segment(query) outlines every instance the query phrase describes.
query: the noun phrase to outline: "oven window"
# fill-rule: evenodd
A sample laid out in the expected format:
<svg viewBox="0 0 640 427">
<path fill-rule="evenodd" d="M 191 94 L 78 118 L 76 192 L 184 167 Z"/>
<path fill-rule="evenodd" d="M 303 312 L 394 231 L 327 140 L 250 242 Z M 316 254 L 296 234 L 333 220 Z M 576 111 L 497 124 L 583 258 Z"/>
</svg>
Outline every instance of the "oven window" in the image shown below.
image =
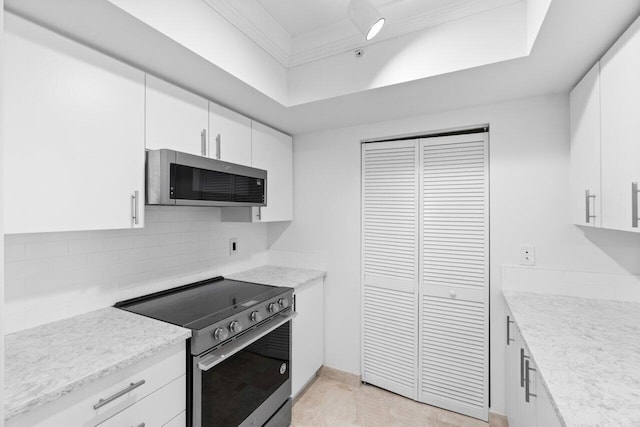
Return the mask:
<svg viewBox="0 0 640 427">
<path fill-rule="evenodd" d="M 249 203 L 264 203 L 264 180 L 260 179 L 191 167 L 172 163 L 170 167 L 170 199 L 178 199 L 212 201 L 244 202 Z"/>
<path fill-rule="evenodd" d="M 291 322 L 287 322 L 274 331 L 208 371 L 202 372 L 202 426 L 236 426 L 240 424 L 272 394 L 290 378 L 290 326 Z"/>
</svg>

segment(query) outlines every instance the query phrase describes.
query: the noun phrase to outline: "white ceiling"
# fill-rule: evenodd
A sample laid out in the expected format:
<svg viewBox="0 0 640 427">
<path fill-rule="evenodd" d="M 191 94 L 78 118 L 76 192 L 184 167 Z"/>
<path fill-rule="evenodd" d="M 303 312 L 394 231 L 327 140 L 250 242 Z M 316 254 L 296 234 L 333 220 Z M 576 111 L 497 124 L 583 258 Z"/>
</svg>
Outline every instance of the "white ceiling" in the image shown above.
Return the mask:
<svg viewBox="0 0 640 427">
<path fill-rule="evenodd" d="M 294 38 L 304 33 L 315 31 L 320 28 L 332 25 L 348 18 L 347 6 L 350 0 L 324 0 L 320 1 L 298 0 L 257 0 L 258 4 L 262 7 Z M 449 5 L 463 3 L 467 0 L 374 0 L 370 1 L 380 10 L 388 13 L 390 9 L 401 4 L 405 10 L 418 9 L 423 12 L 437 9 Z M 402 14 L 397 14 L 393 17 L 403 18 Z"/>
<path fill-rule="evenodd" d="M 293 67 L 352 50 L 365 44 L 363 37 L 349 20 L 348 13 L 349 0 L 201 0 L 226 19 L 287 68 Z M 386 19 L 385 26 L 377 37 L 367 44 L 376 43 L 457 19 L 521 1 L 522 0 L 371 0 Z"/>
</svg>

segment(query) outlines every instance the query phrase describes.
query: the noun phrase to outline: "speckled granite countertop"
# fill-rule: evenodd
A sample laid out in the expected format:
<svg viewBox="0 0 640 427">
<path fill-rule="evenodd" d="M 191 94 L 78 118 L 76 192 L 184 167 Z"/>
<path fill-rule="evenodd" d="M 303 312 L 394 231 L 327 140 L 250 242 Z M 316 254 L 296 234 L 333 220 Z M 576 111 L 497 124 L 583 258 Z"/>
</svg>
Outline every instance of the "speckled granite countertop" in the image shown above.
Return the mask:
<svg viewBox="0 0 640 427">
<path fill-rule="evenodd" d="M 107 308 L 21 331 L 5 336 L 5 394 L 4 415 L 7 420 L 54 400 L 86 384 L 130 365 L 172 345 L 180 343 L 191 336 L 190 330 L 114 308 Z"/>
<path fill-rule="evenodd" d="M 292 268 L 267 265 L 250 270 L 228 276 L 226 277 L 229 279 L 252 282 L 276 286 L 283 286 L 287 287 L 298 288 L 319 278 L 326 277 L 326 271 L 308 269 Z"/>
<path fill-rule="evenodd" d="M 640 304 L 592 299 L 505 291 L 504 296 L 532 356 L 560 419 L 568 426 L 640 426 Z"/>
</svg>

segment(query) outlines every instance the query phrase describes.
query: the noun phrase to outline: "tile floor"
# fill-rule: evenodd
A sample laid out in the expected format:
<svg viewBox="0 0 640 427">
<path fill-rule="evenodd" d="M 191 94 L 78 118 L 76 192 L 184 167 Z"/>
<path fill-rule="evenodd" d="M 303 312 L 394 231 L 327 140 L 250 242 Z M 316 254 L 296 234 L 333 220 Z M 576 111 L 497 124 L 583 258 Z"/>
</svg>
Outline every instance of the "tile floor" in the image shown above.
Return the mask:
<svg viewBox="0 0 640 427">
<path fill-rule="evenodd" d="M 340 427 L 464 427 L 489 427 L 488 423 L 413 401 L 370 385 L 364 385 L 352 386 L 321 375 L 297 400 L 293 407 L 293 418 L 291 427 L 319 427 L 323 426 Z"/>
</svg>

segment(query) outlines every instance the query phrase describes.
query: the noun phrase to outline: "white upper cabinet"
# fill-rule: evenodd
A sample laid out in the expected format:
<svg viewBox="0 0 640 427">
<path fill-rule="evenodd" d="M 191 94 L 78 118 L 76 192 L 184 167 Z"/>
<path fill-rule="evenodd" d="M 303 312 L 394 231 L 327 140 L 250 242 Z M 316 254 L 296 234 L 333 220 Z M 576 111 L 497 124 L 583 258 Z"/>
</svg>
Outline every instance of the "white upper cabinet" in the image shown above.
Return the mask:
<svg viewBox="0 0 640 427">
<path fill-rule="evenodd" d="M 252 167 L 267 170 L 267 207 L 259 208 L 259 220 L 263 222 L 288 221 L 293 220 L 293 144 L 291 136 L 287 135 L 254 121 L 252 125 Z"/>
<path fill-rule="evenodd" d="M 603 227 L 638 232 L 638 193 L 632 191 L 633 183 L 640 183 L 640 19 L 638 19 L 601 60 L 601 107 L 602 129 L 602 169 Z"/>
<path fill-rule="evenodd" d="M 144 73 L 111 58 L 11 14 L 5 14 L 4 121 L 5 154 L 3 163 L 4 189 L 5 233 L 17 233 L 126 228 L 144 225 Z M 137 224 L 133 217 L 137 211 Z"/>
<path fill-rule="evenodd" d="M 574 224 L 638 232 L 638 186 L 640 180 L 640 91 L 640 20 L 638 18 L 614 45 L 573 90 L 570 97 L 571 117 L 571 192 L 572 216 Z"/>
<path fill-rule="evenodd" d="M 209 155 L 210 147 L 207 134 L 209 118 L 208 107 L 208 100 L 153 76 L 147 74 L 146 79 L 146 149 L 170 149 L 197 155 Z"/>
<path fill-rule="evenodd" d="M 571 177 L 571 212 L 573 224 L 598 227 L 602 226 L 602 195 L 600 183 L 600 77 L 599 69 L 600 62 L 595 65 L 572 91 L 570 95 L 571 141 L 571 161 L 570 165 Z"/>
<path fill-rule="evenodd" d="M 218 159 L 229 162 L 249 166 L 253 165 L 252 164 L 251 119 L 248 118 L 215 103 L 209 102 L 209 147 L 212 149 L 208 152 L 209 157 Z"/>
<path fill-rule="evenodd" d="M 254 121 L 251 130 L 252 167 L 267 170 L 267 207 L 226 207 L 222 209 L 222 221 L 235 222 L 268 222 L 289 221 L 293 220 L 293 146 L 292 137 Z"/>
</svg>

